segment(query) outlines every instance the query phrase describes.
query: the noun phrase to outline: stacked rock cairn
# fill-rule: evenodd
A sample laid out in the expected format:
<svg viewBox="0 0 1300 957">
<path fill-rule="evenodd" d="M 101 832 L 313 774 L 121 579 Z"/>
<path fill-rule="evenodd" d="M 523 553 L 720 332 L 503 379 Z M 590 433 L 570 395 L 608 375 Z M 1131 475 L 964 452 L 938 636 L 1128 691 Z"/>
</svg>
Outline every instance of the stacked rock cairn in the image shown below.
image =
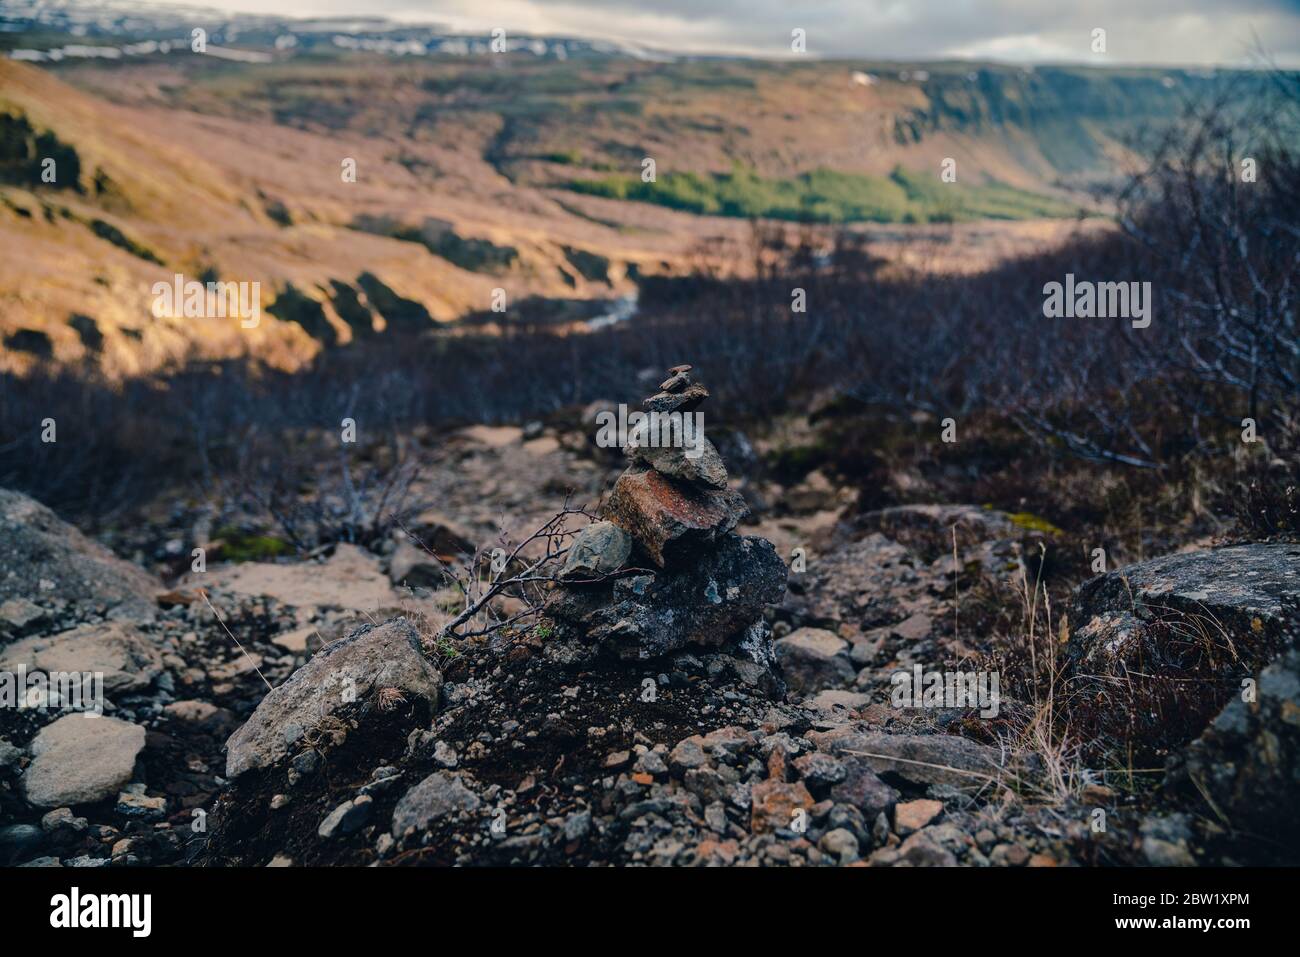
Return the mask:
<svg viewBox="0 0 1300 957">
<path fill-rule="evenodd" d="M 774 675 L 770 633 L 763 616 L 764 607 L 782 601 L 789 572 L 771 543 L 762 537 L 744 536 L 733 530 L 749 511 L 742 495 L 729 487 L 727 468 L 714 445 L 704 435 L 698 410 L 710 392 L 691 377 L 691 366 L 674 366 L 659 392 L 642 401 L 646 413 L 694 415 L 698 432 L 663 431 L 691 436 L 690 446 L 658 443 L 653 429 L 624 448 L 632 463 L 618 478 L 601 511 L 602 520 L 588 525 L 572 542 L 548 613 L 562 629 L 626 658 L 652 658 L 693 648 L 722 651 L 734 657 L 755 681 Z"/>
</svg>

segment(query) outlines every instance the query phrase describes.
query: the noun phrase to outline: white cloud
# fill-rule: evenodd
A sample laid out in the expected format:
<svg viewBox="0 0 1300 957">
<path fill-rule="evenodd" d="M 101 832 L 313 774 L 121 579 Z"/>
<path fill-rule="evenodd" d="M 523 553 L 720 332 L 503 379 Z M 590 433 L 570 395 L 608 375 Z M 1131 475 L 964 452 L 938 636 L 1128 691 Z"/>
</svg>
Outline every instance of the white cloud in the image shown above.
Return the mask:
<svg viewBox="0 0 1300 957">
<path fill-rule="evenodd" d="M 782 0 L 537 0 L 207 0 L 211 5 L 241 12 L 293 15 L 382 15 L 408 22 L 436 22 L 466 31 L 485 32 L 496 25 L 517 32 L 613 38 L 684 52 L 713 52 L 777 57 L 790 55 L 790 31 L 797 26 L 806 30 L 810 55 L 866 59 L 994 58 L 1015 61 L 1072 61 L 1114 64 L 1173 64 L 1234 65 L 1249 62 L 1257 37 L 1282 66 L 1300 66 L 1300 14 L 1294 0 L 1093 0 L 1086 4 L 1068 4 L 1055 0 L 825 0 L 797 5 Z M 1104 59 L 1093 55 L 1089 46 L 1092 29 L 1107 29 L 1108 51 Z"/>
</svg>

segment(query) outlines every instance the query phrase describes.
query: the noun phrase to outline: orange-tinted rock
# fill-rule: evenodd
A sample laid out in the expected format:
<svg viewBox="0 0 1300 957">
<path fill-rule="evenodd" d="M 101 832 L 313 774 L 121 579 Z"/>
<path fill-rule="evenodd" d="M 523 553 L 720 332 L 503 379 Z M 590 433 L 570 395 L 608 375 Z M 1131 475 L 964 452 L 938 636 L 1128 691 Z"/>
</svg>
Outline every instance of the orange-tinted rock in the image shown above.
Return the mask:
<svg viewBox="0 0 1300 957">
<path fill-rule="evenodd" d="M 606 517 L 631 535 L 657 564 L 661 566 L 712 543 L 735 526 L 749 512 L 742 496 L 733 490 L 692 487 L 668 478 L 653 470 L 625 473 L 618 480 L 605 507 Z"/>
<path fill-rule="evenodd" d="M 768 832 L 783 828 L 789 828 L 795 821 L 795 812 L 799 809 L 808 810 L 816 803 L 803 783 L 786 783 L 772 778 L 754 784 L 751 795 L 751 831 L 755 834 Z"/>
</svg>

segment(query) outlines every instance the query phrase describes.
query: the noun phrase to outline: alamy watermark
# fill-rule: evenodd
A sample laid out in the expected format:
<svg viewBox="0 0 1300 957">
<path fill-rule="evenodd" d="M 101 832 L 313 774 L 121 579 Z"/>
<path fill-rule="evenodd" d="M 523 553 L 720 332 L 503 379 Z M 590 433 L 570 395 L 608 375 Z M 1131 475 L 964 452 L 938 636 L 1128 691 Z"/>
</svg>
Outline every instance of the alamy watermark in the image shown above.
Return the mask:
<svg viewBox="0 0 1300 957">
<path fill-rule="evenodd" d="M 150 937 L 151 927 L 152 895 L 147 893 L 114 894 L 108 893 L 83 893 L 74 885 L 67 894 L 55 894 L 50 900 L 51 912 L 49 920 L 50 926 L 55 929 L 114 928 L 129 929 L 135 938 Z"/>
<path fill-rule="evenodd" d="M 705 438 L 702 411 L 644 412 L 637 410 L 629 411 L 626 404 L 620 404 L 616 410 L 602 410 L 596 414 L 597 431 L 596 442 L 602 448 L 684 448 L 687 459 L 695 459 L 703 455 Z"/>
<path fill-rule="evenodd" d="M 997 717 L 1000 709 L 1000 677 L 998 672 L 975 672 L 927 670 L 917 663 L 910 671 L 898 671 L 891 676 L 891 705 L 896 708 L 965 708 L 978 709 L 981 717 L 988 718 Z"/>
<path fill-rule="evenodd" d="M 52 710 L 57 709 L 82 712 L 88 716 L 101 716 L 104 709 L 103 672 L 76 672 L 28 670 L 26 665 L 18 664 L 16 671 L 0 671 L 0 708 L 10 708 L 18 710 Z"/>
<path fill-rule="evenodd" d="M 153 284 L 151 291 L 154 299 L 151 310 L 155 318 L 240 318 L 242 328 L 253 329 L 260 323 L 261 309 L 261 282 L 210 281 L 205 283 L 195 280 L 186 280 L 182 274 L 176 273 L 171 282 L 160 281 Z"/>
<path fill-rule="evenodd" d="M 1073 273 L 1067 273 L 1064 283 L 1052 281 L 1044 285 L 1043 315 L 1048 318 L 1119 318 L 1130 319 L 1133 328 L 1144 329 L 1151 324 L 1152 304 L 1151 282 L 1094 282 L 1087 280 L 1076 281 Z"/>
</svg>

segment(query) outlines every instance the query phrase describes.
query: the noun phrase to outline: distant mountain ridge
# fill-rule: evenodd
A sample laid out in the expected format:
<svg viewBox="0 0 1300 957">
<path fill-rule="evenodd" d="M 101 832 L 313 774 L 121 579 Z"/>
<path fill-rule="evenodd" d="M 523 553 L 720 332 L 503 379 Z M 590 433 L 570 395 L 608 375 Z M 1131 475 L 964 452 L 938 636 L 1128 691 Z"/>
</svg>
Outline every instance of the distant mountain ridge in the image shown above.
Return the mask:
<svg viewBox="0 0 1300 957">
<path fill-rule="evenodd" d="M 185 46 L 184 14 L 156 21 L 130 13 L 78 20 L 84 8 L 9 5 L 1 49 L 42 53 L 43 63 L 0 59 L 0 366 L 20 372 L 38 362 L 91 363 L 124 376 L 190 357 L 249 355 L 292 369 L 324 349 L 400 329 L 416 333 L 460 317 L 487 314 L 504 290 L 511 320 L 529 319 L 530 302 L 611 299 L 628 295 L 641 275 L 687 269 L 703 243 L 743 251 L 750 217 L 826 222 L 931 223 L 1105 214 L 1090 191 L 1109 187 L 1139 159 L 1136 143 L 1176 117 L 1183 105 L 1235 83 L 1263 82 L 1247 75 L 1173 70 L 1089 70 L 1080 68 L 648 57 L 586 41 L 513 37 L 509 54 L 489 53 L 486 38 L 450 38 L 431 28 L 234 18 L 213 23 L 206 40 L 250 59 L 198 55 Z M 260 283 L 265 299 L 257 329 L 226 319 L 161 319 L 150 311 L 150 288 L 179 274 L 189 279 Z M 50 55 L 77 46 L 117 55 Z M 58 181 L 42 179 L 43 162 L 56 158 Z M 354 183 L 340 173 L 350 160 L 357 172 Z M 981 250 L 954 248 L 977 263 Z"/>
</svg>

